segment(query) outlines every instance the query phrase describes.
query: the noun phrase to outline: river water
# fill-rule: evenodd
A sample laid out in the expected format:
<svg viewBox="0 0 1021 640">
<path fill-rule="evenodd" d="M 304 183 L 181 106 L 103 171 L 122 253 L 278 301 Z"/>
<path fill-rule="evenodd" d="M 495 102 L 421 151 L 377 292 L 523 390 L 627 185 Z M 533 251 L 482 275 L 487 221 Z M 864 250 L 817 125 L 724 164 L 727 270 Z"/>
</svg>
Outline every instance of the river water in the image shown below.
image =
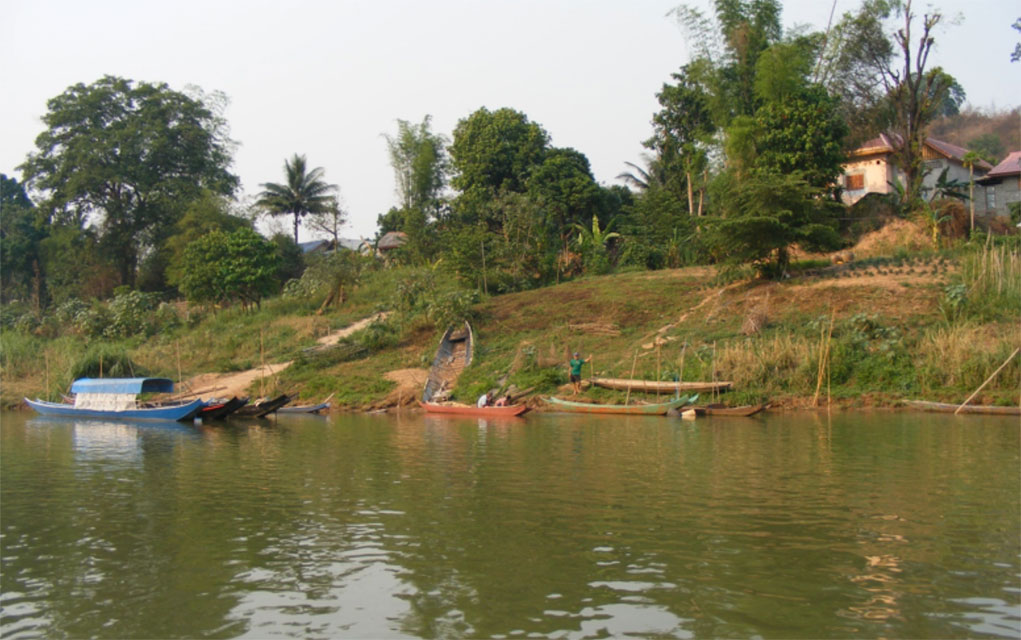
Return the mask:
<svg viewBox="0 0 1021 640">
<path fill-rule="evenodd" d="M 422 416 L 283 416 L 271 421 L 205 426 L 53 420 L 15 412 L 0 415 L 0 636 L 98 638 L 570 638 L 625 637 L 660 638 L 897 638 L 1020 637 L 1021 627 L 1021 472 L 1018 418 L 881 412 L 700 419 L 586 417 L 540 414 L 504 421 Z"/>
</svg>

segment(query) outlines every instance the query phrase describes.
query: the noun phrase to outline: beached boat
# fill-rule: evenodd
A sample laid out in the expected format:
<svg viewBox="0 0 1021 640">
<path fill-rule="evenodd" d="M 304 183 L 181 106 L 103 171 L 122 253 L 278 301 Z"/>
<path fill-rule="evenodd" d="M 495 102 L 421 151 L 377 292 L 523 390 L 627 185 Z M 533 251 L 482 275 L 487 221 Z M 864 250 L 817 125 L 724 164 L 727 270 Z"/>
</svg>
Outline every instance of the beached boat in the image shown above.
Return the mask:
<svg viewBox="0 0 1021 640">
<path fill-rule="evenodd" d="M 428 376 L 421 401 L 423 403 L 437 402 L 448 396 L 460 374 L 472 362 L 474 336 L 470 326 L 466 321 L 462 327 L 451 326 L 445 332 L 439 345 Z"/>
<path fill-rule="evenodd" d="M 670 394 L 687 392 L 692 393 L 706 393 L 727 391 L 732 387 L 733 383 L 729 381 L 719 381 L 715 382 L 703 381 L 682 382 L 674 381 L 658 381 L 634 379 L 592 377 L 587 381 L 596 386 L 609 389 L 649 393 L 666 393 Z"/>
<path fill-rule="evenodd" d="M 960 413 L 997 415 L 1021 415 L 1021 407 L 1017 406 L 966 405 L 960 409 Z M 955 413 L 961 405 L 952 403 L 945 403 L 913 400 L 909 400 L 905 403 L 914 408 L 929 411 Z"/>
<path fill-rule="evenodd" d="M 311 405 L 303 405 L 285 406 L 278 409 L 276 413 L 287 414 L 317 414 L 322 411 L 327 410 L 330 406 L 329 401 Z"/>
<path fill-rule="evenodd" d="M 719 403 L 702 406 L 692 407 L 691 409 L 699 416 L 709 415 L 712 416 L 752 416 L 766 409 L 769 404 L 746 405 L 731 407 Z"/>
<path fill-rule="evenodd" d="M 228 400 L 218 401 L 207 401 L 197 417 L 205 421 L 223 419 L 235 412 L 248 403 L 248 398 L 239 398 L 235 396 Z"/>
<path fill-rule="evenodd" d="M 281 394 L 275 398 L 259 401 L 245 405 L 233 413 L 234 416 L 252 418 L 250 417 L 260 418 L 275 412 L 285 405 L 290 401 L 291 397 L 285 394 Z"/>
<path fill-rule="evenodd" d="M 629 404 L 625 405 L 613 404 L 600 404 L 579 402 L 564 400 L 554 397 L 548 397 L 543 399 L 557 411 L 576 413 L 608 414 L 645 415 L 664 415 L 672 409 L 677 409 L 697 399 L 697 394 L 693 396 L 683 396 L 667 402 L 651 404 Z"/>
<path fill-rule="evenodd" d="M 42 415 L 55 416 L 141 420 L 163 420 L 184 421 L 193 419 L 206 404 L 199 398 L 185 403 L 148 406 L 139 400 L 139 395 L 153 393 L 173 393 L 174 381 L 164 378 L 84 378 L 75 381 L 70 389 L 74 396 L 73 404 L 24 399 L 26 404 Z"/>
<path fill-rule="evenodd" d="M 449 414 L 486 417 L 504 417 L 519 416 L 530 409 L 525 405 L 489 406 L 484 407 L 456 404 L 447 404 L 420 402 L 420 406 L 428 413 L 441 414 Z"/>
</svg>

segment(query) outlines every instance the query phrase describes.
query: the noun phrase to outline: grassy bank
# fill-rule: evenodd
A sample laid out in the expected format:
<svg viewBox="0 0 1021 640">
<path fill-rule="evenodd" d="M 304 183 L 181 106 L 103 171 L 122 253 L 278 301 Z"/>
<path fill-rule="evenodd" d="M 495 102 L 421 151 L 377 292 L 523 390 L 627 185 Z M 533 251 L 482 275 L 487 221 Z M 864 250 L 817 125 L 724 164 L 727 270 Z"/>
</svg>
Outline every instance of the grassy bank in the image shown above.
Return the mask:
<svg viewBox="0 0 1021 640">
<path fill-rule="evenodd" d="M 317 300 L 275 299 L 253 312 L 234 310 L 189 316 L 173 329 L 146 338 L 90 340 L 71 334 L 48 338 L 8 328 L 0 336 L 3 406 L 15 406 L 24 395 L 57 397 L 76 376 L 95 375 L 101 365 L 105 375 L 160 375 L 178 379 L 203 373 L 241 371 L 264 363 L 293 362 L 289 368 L 250 389 L 251 393 L 297 392 L 309 401 L 333 394 L 333 403 L 360 409 L 392 402 L 395 383 L 384 375 L 393 370 L 428 367 L 452 305 L 470 315 L 478 338 L 475 362 L 462 376 L 455 397 L 470 401 L 485 389 L 515 387 L 549 394 L 566 382 L 566 353 L 577 350 L 593 358 L 584 373 L 638 379 L 733 380 L 732 402 L 769 400 L 788 407 L 833 402 L 845 406 L 890 406 L 905 398 L 961 401 L 974 390 L 1021 344 L 1021 259 L 1017 241 L 998 244 L 976 244 L 941 253 L 896 251 L 831 268 L 812 260 L 782 283 L 742 279 L 723 282 L 712 267 L 625 273 L 581 279 L 546 288 L 487 298 L 473 305 L 457 292 L 455 285 L 431 269 L 390 269 L 368 275 L 341 308 L 317 317 Z M 1015 359 L 983 391 L 974 403 L 1016 404 L 1021 386 L 1021 359 Z M 331 349 L 314 349 L 318 337 L 384 309 L 391 315 Z M 622 399 L 621 392 L 589 390 L 594 398 Z"/>
</svg>

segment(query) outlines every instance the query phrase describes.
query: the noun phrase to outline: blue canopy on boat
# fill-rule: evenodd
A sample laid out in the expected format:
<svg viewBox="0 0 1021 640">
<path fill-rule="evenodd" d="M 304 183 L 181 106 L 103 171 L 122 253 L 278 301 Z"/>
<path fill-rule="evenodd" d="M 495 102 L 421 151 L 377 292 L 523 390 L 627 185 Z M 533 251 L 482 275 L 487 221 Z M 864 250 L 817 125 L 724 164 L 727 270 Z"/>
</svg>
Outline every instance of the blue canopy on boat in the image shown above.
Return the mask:
<svg viewBox="0 0 1021 640">
<path fill-rule="evenodd" d="M 73 382 L 70 390 L 74 393 L 117 394 L 138 394 L 147 392 L 152 393 L 172 393 L 175 385 L 171 379 L 163 378 L 102 378 L 98 379 L 82 378 Z"/>
</svg>

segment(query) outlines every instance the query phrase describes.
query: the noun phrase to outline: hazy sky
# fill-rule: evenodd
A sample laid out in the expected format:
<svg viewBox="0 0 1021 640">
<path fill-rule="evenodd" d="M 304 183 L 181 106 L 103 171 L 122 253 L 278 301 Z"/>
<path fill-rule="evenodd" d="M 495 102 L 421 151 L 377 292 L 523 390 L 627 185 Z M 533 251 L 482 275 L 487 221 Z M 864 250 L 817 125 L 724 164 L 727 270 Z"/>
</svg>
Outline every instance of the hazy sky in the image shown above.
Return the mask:
<svg viewBox="0 0 1021 640">
<path fill-rule="evenodd" d="M 344 236 L 373 236 L 377 217 L 395 203 L 393 175 L 382 134 L 394 134 L 398 118 L 416 123 L 429 113 L 433 131 L 449 137 L 458 121 L 481 107 L 517 109 L 548 130 L 554 146 L 576 148 L 588 157 L 598 182 L 614 184 L 626 161 L 639 162 L 660 87 L 689 57 L 683 34 L 669 13 L 681 0 L 324 0 L 312 1 L 212 0 L 0 0 L 5 23 L 0 45 L 4 84 L 0 101 L 0 171 L 21 178 L 15 169 L 34 148 L 48 100 L 78 81 L 89 85 L 107 73 L 138 81 L 163 82 L 179 90 L 190 84 L 227 94 L 232 102 L 225 113 L 238 147 L 233 168 L 249 197 L 259 192 L 259 183 L 283 181 L 283 159 L 302 152 L 312 167 L 323 166 L 328 181 L 338 184 L 351 219 Z M 941 65 L 963 85 L 972 106 L 1005 108 L 1021 104 L 1021 65 L 1008 60 L 1021 35 L 1010 26 L 1021 14 L 1019 0 L 939 0 L 932 4 L 961 22 L 940 30 L 931 63 Z M 786 0 L 782 23 L 826 28 L 832 0 Z M 836 0 L 837 15 L 857 8 L 860 0 Z M 707 8 L 710 0 L 692 0 L 688 6 Z M 915 0 L 920 13 L 930 4 Z M 286 233 L 288 220 L 278 221 Z"/>
</svg>

